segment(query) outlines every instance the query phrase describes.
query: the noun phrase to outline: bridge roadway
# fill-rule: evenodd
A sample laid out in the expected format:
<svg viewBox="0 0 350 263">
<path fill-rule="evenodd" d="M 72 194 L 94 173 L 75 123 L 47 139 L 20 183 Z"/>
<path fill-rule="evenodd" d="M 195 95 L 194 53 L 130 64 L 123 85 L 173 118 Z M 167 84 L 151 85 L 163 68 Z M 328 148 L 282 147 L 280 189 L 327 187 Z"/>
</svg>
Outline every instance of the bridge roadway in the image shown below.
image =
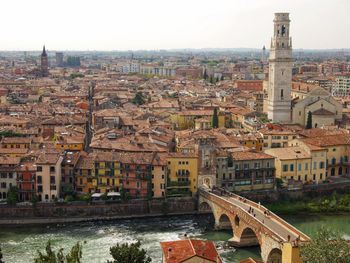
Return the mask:
<svg viewBox="0 0 350 263">
<path fill-rule="evenodd" d="M 278 236 L 282 238 L 282 242 L 296 242 L 300 241 L 302 242 L 309 241 L 309 237 L 297 229 L 292 226 L 281 218 L 276 215 L 263 206 L 240 196 L 221 189 L 220 190 L 211 192 L 209 193 L 225 200 L 231 204 L 245 211 L 257 220 L 263 225 L 268 228 Z M 220 192 L 222 194 L 216 194 Z M 267 214 L 263 212 L 269 212 Z M 248 211 L 251 210 L 251 212 Z"/>
</svg>

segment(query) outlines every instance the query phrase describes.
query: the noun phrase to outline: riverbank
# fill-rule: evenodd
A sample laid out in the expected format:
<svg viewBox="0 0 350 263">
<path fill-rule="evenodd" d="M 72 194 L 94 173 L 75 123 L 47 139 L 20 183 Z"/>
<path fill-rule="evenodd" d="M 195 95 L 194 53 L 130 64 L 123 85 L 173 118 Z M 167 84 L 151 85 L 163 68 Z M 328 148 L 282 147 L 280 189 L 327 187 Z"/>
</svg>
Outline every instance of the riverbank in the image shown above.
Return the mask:
<svg viewBox="0 0 350 263">
<path fill-rule="evenodd" d="M 185 197 L 183 198 L 175 198 L 147 200 L 132 200 L 126 203 L 94 204 L 81 204 L 77 205 L 71 204 L 39 204 L 34 207 L 23 207 L 13 206 L 1 207 L 0 212 L 0 225 L 15 225 L 38 224 L 56 224 L 76 222 L 95 221 L 104 221 L 122 219 L 154 217 L 168 215 L 191 215 L 197 213 L 197 198 Z"/>
<path fill-rule="evenodd" d="M 350 213 L 350 194 L 337 195 L 339 194 L 332 194 L 331 196 L 311 198 L 309 198 L 302 200 L 288 200 L 265 204 L 265 208 L 266 207 L 273 212 L 279 214 L 284 214 L 288 215 L 295 214 L 304 214 L 308 213 L 315 214 L 320 213 L 324 214 L 335 213 Z"/>
</svg>

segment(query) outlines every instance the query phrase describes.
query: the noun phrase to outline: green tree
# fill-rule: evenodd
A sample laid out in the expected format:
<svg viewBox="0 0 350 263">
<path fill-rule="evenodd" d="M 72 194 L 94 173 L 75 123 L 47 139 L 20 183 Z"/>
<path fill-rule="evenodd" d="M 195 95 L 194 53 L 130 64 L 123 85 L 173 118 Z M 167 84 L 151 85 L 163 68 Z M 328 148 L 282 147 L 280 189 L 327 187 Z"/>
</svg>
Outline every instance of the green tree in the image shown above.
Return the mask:
<svg viewBox="0 0 350 263">
<path fill-rule="evenodd" d="M 312 127 L 312 115 L 311 111 L 309 111 L 307 116 L 307 120 L 306 129 L 311 129 Z"/>
<path fill-rule="evenodd" d="M 34 263 L 81 263 L 82 253 L 82 245 L 78 242 L 71 248 L 70 252 L 66 255 L 63 254 L 63 248 L 60 248 L 56 254 L 52 249 L 51 245 L 51 241 L 48 241 L 45 250 L 46 254 L 39 251 L 37 251 L 37 255 L 34 259 Z"/>
<path fill-rule="evenodd" d="M 214 108 L 214 110 L 212 118 L 212 126 L 213 128 L 217 128 L 219 127 L 219 123 L 218 116 L 217 108 Z"/>
<path fill-rule="evenodd" d="M 324 227 L 322 227 L 317 233 L 316 237 L 309 242 L 301 246 L 301 256 L 304 262 L 313 263 L 326 263 L 330 262 L 337 263 L 346 263 L 350 262 L 350 247 L 347 241 L 341 237 L 340 233 L 331 230 Z"/>
<path fill-rule="evenodd" d="M 143 105 L 145 103 L 145 99 L 144 98 L 140 92 L 138 92 L 134 95 L 136 96 L 132 99 L 132 103 L 136 104 L 137 105 Z"/>
<path fill-rule="evenodd" d="M 107 263 L 126 263 L 124 262 L 133 263 L 149 263 L 152 261 L 150 257 L 147 254 L 145 250 L 140 248 L 141 244 L 139 240 L 138 242 L 130 244 L 125 243 L 121 244 L 122 245 L 118 244 L 117 245 L 110 248 L 110 254 L 112 255 L 113 259 L 112 261 L 107 260 Z"/>
<path fill-rule="evenodd" d="M 7 194 L 7 203 L 10 204 L 16 204 L 18 201 L 18 188 L 15 186 L 11 186 Z"/>
<path fill-rule="evenodd" d="M 3 257 L 1 247 L 0 248 L 0 263 L 6 263 L 3 261 Z"/>
</svg>

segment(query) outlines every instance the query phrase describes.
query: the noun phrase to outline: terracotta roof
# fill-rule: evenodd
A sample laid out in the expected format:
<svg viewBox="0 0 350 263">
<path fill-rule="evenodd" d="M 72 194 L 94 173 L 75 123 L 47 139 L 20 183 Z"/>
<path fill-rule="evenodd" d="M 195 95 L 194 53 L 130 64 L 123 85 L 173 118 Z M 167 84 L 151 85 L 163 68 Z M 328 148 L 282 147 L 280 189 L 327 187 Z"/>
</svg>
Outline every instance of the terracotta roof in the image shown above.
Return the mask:
<svg viewBox="0 0 350 263">
<path fill-rule="evenodd" d="M 297 147 L 276 148 L 270 149 L 265 150 L 265 152 L 272 155 L 279 159 L 284 160 L 304 159 L 311 158 L 311 156 L 306 150 L 301 147 Z"/>
<path fill-rule="evenodd" d="M 266 159 L 273 159 L 274 157 L 268 154 L 262 153 L 252 152 L 246 151 L 242 151 L 240 152 L 235 152 L 231 153 L 231 155 L 233 159 L 238 161 L 243 160 L 249 160 Z"/>
<path fill-rule="evenodd" d="M 166 242 L 160 242 L 162 248 L 165 261 L 164 263 L 179 263 L 184 262 L 189 259 L 195 256 L 205 259 L 212 262 L 219 263 L 223 263 L 217 251 L 213 242 L 204 240 L 192 240 L 188 239 L 186 240 L 182 240 Z"/>
<path fill-rule="evenodd" d="M 350 145 L 350 136 L 348 133 L 347 135 L 343 135 L 341 136 L 337 135 L 333 135 L 320 137 L 315 137 L 311 138 L 301 139 L 301 141 L 306 143 L 309 144 L 321 147 L 333 146 L 342 145 Z"/>
</svg>

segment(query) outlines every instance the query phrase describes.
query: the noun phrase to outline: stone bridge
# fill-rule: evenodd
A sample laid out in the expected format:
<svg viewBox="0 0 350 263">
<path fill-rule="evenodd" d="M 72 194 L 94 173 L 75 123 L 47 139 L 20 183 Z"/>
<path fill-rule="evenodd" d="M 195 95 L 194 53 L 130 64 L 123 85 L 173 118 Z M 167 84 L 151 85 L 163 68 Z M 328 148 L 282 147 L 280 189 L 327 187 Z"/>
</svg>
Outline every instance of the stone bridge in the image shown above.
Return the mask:
<svg viewBox="0 0 350 263">
<path fill-rule="evenodd" d="M 212 212 L 214 216 L 216 229 L 233 229 L 233 237 L 229 241 L 230 245 L 238 247 L 256 246 L 259 245 L 261 249 L 261 255 L 264 262 L 271 263 L 301 263 L 299 246 L 302 242 L 306 242 L 311 239 L 300 231 L 273 213 L 269 211 L 263 206 L 240 196 L 226 191 L 220 188 L 215 188 L 211 190 L 202 188 L 199 191 L 199 212 Z"/>
</svg>

